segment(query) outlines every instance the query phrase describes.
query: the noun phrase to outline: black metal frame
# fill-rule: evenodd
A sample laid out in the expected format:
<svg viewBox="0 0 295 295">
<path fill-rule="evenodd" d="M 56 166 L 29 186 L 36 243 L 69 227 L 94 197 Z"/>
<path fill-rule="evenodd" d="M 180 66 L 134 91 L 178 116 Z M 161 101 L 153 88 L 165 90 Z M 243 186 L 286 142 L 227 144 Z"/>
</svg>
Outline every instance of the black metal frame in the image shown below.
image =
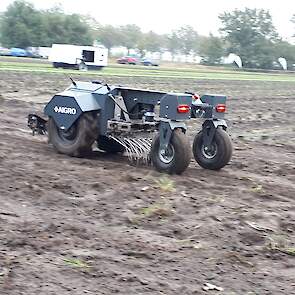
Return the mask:
<svg viewBox="0 0 295 295">
<path fill-rule="evenodd" d="M 54 96 L 45 107 L 44 112 L 48 117 L 52 117 L 58 127 L 64 130 L 69 129 L 80 116 L 85 112 L 95 111 L 99 113 L 98 132 L 98 136 L 112 136 L 118 134 L 130 134 L 138 132 L 150 132 L 159 131 L 160 137 L 160 150 L 166 150 L 169 144 L 173 130 L 180 128 L 185 134 L 186 128 L 185 121 L 194 118 L 201 118 L 205 120 L 202 126 L 203 134 L 203 138 L 205 146 L 210 146 L 214 137 L 216 129 L 220 126 L 226 130 L 227 126 L 224 120 L 224 113 L 218 113 L 215 108 L 220 103 L 225 104 L 226 100 L 226 96 L 206 95 L 202 96 L 199 103 L 193 102 L 191 93 L 184 93 L 178 94 L 161 92 L 130 88 L 118 86 L 110 86 L 96 81 L 91 82 L 75 82 L 63 92 Z M 28 118 L 28 125 L 32 130 L 33 134 L 46 134 L 46 120 L 34 114 L 30 114 Z M 190 112 L 186 113 L 181 113 L 177 111 L 179 105 L 183 104 L 190 106 Z"/>
</svg>

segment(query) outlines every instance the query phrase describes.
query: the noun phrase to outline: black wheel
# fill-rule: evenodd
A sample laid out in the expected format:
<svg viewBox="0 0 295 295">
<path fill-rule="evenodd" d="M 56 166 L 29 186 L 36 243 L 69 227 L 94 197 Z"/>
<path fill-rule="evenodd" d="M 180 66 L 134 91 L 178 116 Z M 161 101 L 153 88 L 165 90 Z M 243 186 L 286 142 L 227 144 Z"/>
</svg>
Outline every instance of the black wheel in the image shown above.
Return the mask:
<svg viewBox="0 0 295 295">
<path fill-rule="evenodd" d="M 100 136 L 97 141 L 98 148 L 107 152 L 108 153 L 122 153 L 126 150 L 125 149 L 123 146 L 113 139 L 105 136 Z"/>
<path fill-rule="evenodd" d="M 89 113 L 85 113 L 66 131 L 62 130 L 58 128 L 53 118 L 49 118 L 48 127 L 48 132 L 49 140 L 53 145 L 58 152 L 72 156 L 80 157 L 87 154 L 92 151 L 92 146 L 97 137 L 97 133 L 98 125 L 97 126 L 98 118 L 96 113 L 90 112 Z"/>
<path fill-rule="evenodd" d="M 232 145 L 231 140 L 228 134 L 222 129 L 218 128 L 215 134 L 210 147 L 206 148 L 203 142 L 203 131 L 201 131 L 195 136 L 193 144 L 193 154 L 195 159 L 200 166 L 206 169 L 214 170 L 218 170 L 222 168 L 227 165 L 231 158 L 232 154 Z"/>
<path fill-rule="evenodd" d="M 188 166 L 190 162 L 191 156 L 190 145 L 187 137 L 179 128 L 173 131 L 171 139 L 169 145 L 165 151 L 160 150 L 160 138 L 159 134 L 156 135 L 153 141 L 151 149 L 151 159 L 153 164 L 157 170 L 161 172 L 165 172 L 171 174 L 180 174 L 185 171 Z"/>
</svg>

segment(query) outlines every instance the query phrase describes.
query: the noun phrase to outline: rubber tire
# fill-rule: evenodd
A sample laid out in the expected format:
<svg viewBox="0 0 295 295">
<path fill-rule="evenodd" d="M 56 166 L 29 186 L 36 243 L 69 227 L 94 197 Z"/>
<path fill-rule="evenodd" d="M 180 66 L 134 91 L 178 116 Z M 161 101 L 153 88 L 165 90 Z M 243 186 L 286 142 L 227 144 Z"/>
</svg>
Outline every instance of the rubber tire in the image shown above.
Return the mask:
<svg viewBox="0 0 295 295">
<path fill-rule="evenodd" d="M 100 136 L 97 141 L 99 143 L 97 144 L 98 148 L 108 153 L 114 154 L 119 153 L 123 153 L 125 150 L 125 148 L 117 142 L 114 140 L 105 136 Z"/>
<path fill-rule="evenodd" d="M 151 149 L 151 160 L 157 171 L 166 173 L 171 174 L 180 174 L 184 172 L 189 165 L 191 159 L 191 155 L 190 144 L 187 136 L 179 128 L 173 131 L 170 142 L 174 149 L 174 157 L 172 161 L 167 164 L 162 162 L 159 156 L 160 140 L 160 135 L 158 134 L 154 137 Z"/>
<path fill-rule="evenodd" d="M 227 132 L 220 128 L 217 128 L 213 140 L 216 144 L 217 148 L 217 152 L 215 156 L 211 159 L 206 158 L 202 153 L 203 137 L 203 131 L 201 131 L 195 136 L 193 144 L 193 154 L 195 159 L 200 166 L 206 169 L 215 170 L 219 170 L 229 163 L 230 159 L 231 159 L 232 155 L 233 148 L 231 140 Z"/>
<path fill-rule="evenodd" d="M 85 113 L 74 123 L 77 129 L 76 136 L 73 140 L 69 140 L 65 141 L 61 136 L 60 138 L 59 129 L 51 116 L 48 122 L 48 131 L 49 141 L 59 153 L 65 154 L 71 156 L 78 157 L 82 157 L 88 154 L 92 151 L 92 146 L 97 137 L 98 130 L 98 126 L 97 122 L 98 118 L 96 113 L 90 112 L 89 113 Z"/>
</svg>

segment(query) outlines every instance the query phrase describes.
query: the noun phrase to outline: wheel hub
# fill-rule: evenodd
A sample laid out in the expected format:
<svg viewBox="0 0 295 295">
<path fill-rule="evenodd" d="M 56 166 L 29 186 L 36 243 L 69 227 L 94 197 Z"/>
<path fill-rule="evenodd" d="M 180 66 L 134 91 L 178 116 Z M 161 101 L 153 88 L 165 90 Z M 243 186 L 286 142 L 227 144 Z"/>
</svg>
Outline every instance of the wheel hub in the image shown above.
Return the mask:
<svg viewBox="0 0 295 295">
<path fill-rule="evenodd" d="M 202 145 L 202 153 L 204 157 L 208 159 L 212 159 L 216 156 L 217 152 L 217 146 L 215 142 L 213 143 L 209 146 Z"/>
<path fill-rule="evenodd" d="M 174 157 L 175 151 L 174 152 L 174 148 L 170 143 L 166 149 L 163 149 L 159 150 L 159 157 L 162 162 L 166 164 L 167 164 L 171 163 Z"/>
<path fill-rule="evenodd" d="M 77 129 L 75 125 L 75 124 L 72 126 L 67 130 L 65 130 L 59 129 L 59 134 L 61 138 L 67 141 L 71 141 L 71 140 L 75 139 L 77 133 Z"/>
</svg>

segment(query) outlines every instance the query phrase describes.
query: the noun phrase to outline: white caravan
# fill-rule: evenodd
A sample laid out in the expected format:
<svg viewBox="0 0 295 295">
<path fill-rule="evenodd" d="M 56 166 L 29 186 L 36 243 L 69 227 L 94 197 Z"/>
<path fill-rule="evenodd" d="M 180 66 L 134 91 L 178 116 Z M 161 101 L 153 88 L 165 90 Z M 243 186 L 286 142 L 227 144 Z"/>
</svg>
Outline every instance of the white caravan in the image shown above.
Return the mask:
<svg viewBox="0 0 295 295">
<path fill-rule="evenodd" d="M 74 68 L 82 70 L 92 69 L 100 69 L 107 66 L 108 56 L 108 49 L 102 46 L 101 47 L 87 46 L 81 46 L 66 44 L 53 44 L 52 47 L 49 58 L 55 68 L 61 67 L 64 68 Z"/>
</svg>

